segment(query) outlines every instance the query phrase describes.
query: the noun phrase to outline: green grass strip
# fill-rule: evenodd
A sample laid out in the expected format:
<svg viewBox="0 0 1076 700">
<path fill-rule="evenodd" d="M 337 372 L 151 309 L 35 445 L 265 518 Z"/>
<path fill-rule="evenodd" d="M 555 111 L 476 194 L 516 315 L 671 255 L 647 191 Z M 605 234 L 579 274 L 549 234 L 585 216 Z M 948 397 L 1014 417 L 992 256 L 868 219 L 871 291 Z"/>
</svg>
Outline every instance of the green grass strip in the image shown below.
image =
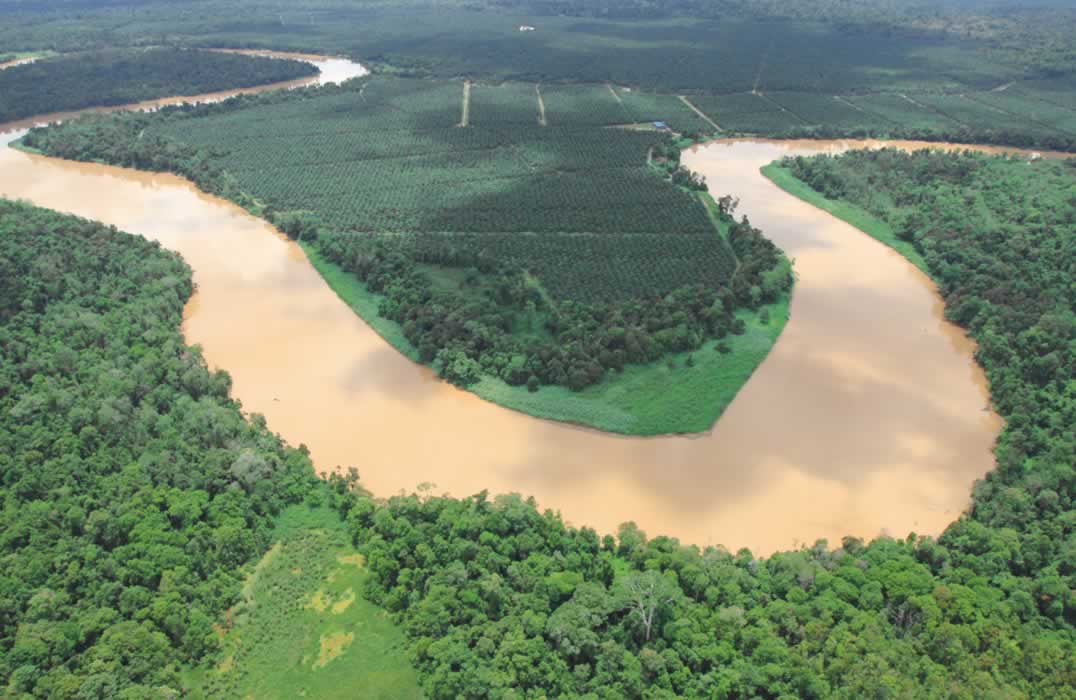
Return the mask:
<svg viewBox="0 0 1076 700">
<path fill-rule="evenodd" d="M 835 216 L 895 250 L 930 277 L 930 272 L 925 260 L 912 243 L 899 238 L 888 224 L 863 209 L 845 202 L 827 198 L 793 175 L 790 170 L 775 162 L 761 168 L 761 173 L 786 192 L 806 202 Z"/>
</svg>

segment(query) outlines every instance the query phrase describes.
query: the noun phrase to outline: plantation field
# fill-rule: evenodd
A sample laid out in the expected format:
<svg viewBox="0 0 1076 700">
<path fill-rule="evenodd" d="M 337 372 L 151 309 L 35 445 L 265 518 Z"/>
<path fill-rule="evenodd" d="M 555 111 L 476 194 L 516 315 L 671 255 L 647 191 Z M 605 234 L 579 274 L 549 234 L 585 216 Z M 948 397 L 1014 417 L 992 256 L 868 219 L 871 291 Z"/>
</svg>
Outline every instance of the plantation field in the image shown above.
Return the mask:
<svg viewBox="0 0 1076 700">
<path fill-rule="evenodd" d="M 961 95 L 942 95 L 922 94 L 913 96 L 915 100 L 968 127 L 1018 129 L 1032 129 L 1027 120 L 997 110 Z"/>
<path fill-rule="evenodd" d="M 602 301 L 661 294 L 689 281 L 719 281 L 733 268 L 727 247 L 715 237 L 704 209 L 692 195 L 661 180 L 646 164 L 646 154 L 656 135 L 596 126 L 629 121 L 625 110 L 606 86 L 556 88 L 547 94 L 549 127 L 539 128 L 534 115 L 535 96 L 521 86 L 472 86 L 469 127 L 460 129 L 460 83 L 401 79 L 374 79 L 355 89 L 310 100 L 289 101 L 168 123 L 159 133 L 209 151 L 243 189 L 279 210 L 310 210 L 335 231 L 352 232 L 367 241 L 370 234 L 408 234 L 400 243 L 422 260 L 448 260 L 485 254 L 514 262 L 535 273 L 554 298 Z M 513 120 L 512 114 L 531 112 L 529 124 Z"/>
<path fill-rule="evenodd" d="M 406 655 L 404 635 L 392 622 L 387 613 L 363 598 L 362 591 L 368 575 L 363 557 L 353 549 L 338 514 L 326 507 L 293 506 L 280 516 L 278 541 L 253 568 L 243 589 L 242 601 L 213 627 L 222 641 L 222 656 L 212 668 L 190 669 L 185 678 L 190 697 L 323 698 L 377 698 L 381 700 L 409 700 L 424 697 Z"/>
<path fill-rule="evenodd" d="M 542 92 L 547 122 L 549 126 L 572 125 L 606 125 L 621 124 L 631 121 L 629 114 L 614 94 L 606 86 L 598 85 L 586 86 L 564 85 L 543 87 Z"/>
<path fill-rule="evenodd" d="M 628 88 L 614 88 L 630 118 L 629 122 L 638 123 L 664 121 L 673 129 L 680 132 L 694 133 L 707 135 L 714 133 L 713 125 L 700 117 L 678 97 L 674 95 L 642 92 Z"/>
<path fill-rule="evenodd" d="M 1036 99 L 1051 103 L 1069 110 L 1076 110 L 1076 77 L 1071 77 L 1042 80 L 1028 80 L 1017 83 L 1010 88 L 1017 93 L 1030 96 Z"/>
<path fill-rule="evenodd" d="M 784 110 L 774 102 L 760 95 L 748 92 L 714 96 L 693 96 L 690 101 L 725 129 L 739 132 L 761 134 L 772 132 L 782 132 L 790 128 L 803 126 L 807 123 L 790 112 Z"/>
<path fill-rule="evenodd" d="M 1020 118 L 1026 118 L 1040 125 L 1068 133 L 1076 134 L 1076 110 L 1070 109 L 1042 100 L 1035 99 L 1019 90 L 1007 91 L 1000 92 L 988 92 L 978 93 L 973 96 L 974 100 L 1008 112 Z"/>
<path fill-rule="evenodd" d="M 536 85 L 521 83 L 486 84 L 480 83 L 471 86 L 470 99 L 470 115 L 469 122 L 471 126 L 488 128 L 510 126 L 533 126 L 538 124 L 539 112 L 537 100 Z"/>
<path fill-rule="evenodd" d="M 770 99 L 793 114 L 805 123 L 813 125 L 825 125 L 852 128 L 880 128 L 892 125 L 889 121 L 878 115 L 864 110 L 830 95 L 795 92 L 776 92 L 765 95 Z"/>
<path fill-rule="evenodd" d="M 892 93 L 845 97 L 846 99 L 864 110 L 892 123 L 914 129 L 937 130 L 951 129 L 959 125 L 956 121 L 931 109 L 919 105 L 904 96 Z"/>
</svg>

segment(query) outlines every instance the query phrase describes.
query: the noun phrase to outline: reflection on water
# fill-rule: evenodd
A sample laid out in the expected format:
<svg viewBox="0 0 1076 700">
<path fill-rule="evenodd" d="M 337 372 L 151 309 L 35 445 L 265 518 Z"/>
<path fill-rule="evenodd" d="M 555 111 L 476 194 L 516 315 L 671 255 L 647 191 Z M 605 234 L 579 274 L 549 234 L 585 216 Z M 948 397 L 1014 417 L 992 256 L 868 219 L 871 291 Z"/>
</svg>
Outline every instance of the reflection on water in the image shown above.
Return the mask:
<svg viewBox="0 0 1076 700">
<path fill-rule="evenodd" d="M 204 194 L 177 177 L 59 161 L 0 147 L 0 194 L 102 221 L 155 240 L 183 255 L 193 268 L 198 292 L 186 309 L 184 331 L 189 342 L 202 345 L 210 366 L 227 368 L 245 410 L 265 414 L 272 428 L 293 444 L 305 443 L 321 471 L 356 465 L 366 486 L 382 497 L 428 482 L 453 495 L 514 491 L 535 496 L 541 506 L 560 510 L 570 522 L 609 532 L 631 518 L 650 534 L 670 534 L 690 543 L 750 547 L 758 554 L 845 535 L 937 533 L 967 505 L 971 483 L 992 467 L 990 449 L 1001 422 L 989 409 L 983 374 L 972 361 L 973 344 L 941 317 L 941 305 L 930 280 L 895 253 L 850 227 L 780 191 L 757 173 L 760 166 L 787 153 L 826 150 L 831 144 L 745 142 L 709 144 L 684 155 L 685 164 L 705 174 L 713 192 L 737 194 L 744 212 L 795 259 L 799 279 L 787 328 L 772 352 L 711 432 L 695 437 L 626 438 L 535 419 L 496 406 L 445 384 L 389 347 L 330 290 L 297 247 L 263 222 L 228 203 Z"/>
</svg>

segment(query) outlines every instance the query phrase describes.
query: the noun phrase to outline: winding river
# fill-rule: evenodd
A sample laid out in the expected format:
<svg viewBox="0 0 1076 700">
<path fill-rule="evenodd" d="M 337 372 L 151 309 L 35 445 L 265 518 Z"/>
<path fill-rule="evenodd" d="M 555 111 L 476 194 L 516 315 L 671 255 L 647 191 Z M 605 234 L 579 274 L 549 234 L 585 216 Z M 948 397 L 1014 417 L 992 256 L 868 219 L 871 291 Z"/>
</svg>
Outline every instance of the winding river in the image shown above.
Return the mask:
<svg viewBox="0 0 1076 700">
<path fill-rule="evenodd" d="M 762 554 L 850 534 L 868 538 L 881 534 L 938 533 L 968 505 L 971 484 L 993 466 L 991 448 L 1002 422 L 991 410 L 983 374 L 972 359 L 974 344 L 942 317 L 942 303 L 931 281 L 897 254 L 859 231 L 784 193 L 759 174 L 759 167 L 786 154 L 834 151 L 858 144 L 847 142 L 775 142 L 742 140 L 714 142 L 685 153 L 684 164 L 705 174 L 713 192 L 735 194 L 749 218 L 796 260 L 798 280 L 788 325 L 777 345 L 711 431 L 692 437 L 626 438 L 528 417 L 496 406 L 450 386 L 396 352 L 340 301 L 308 263 L 302 251 L 264 222 L 174 176 L 56 160 L 0 147 L 0 194 L 115 225 L 181 253 L 192 267 L 198 291 L 185 310 L 184 332 L 189 342 L 202 345 L 209 365 L 228 369 L 245 410 L 265 414 L 270 426 L 292 444 L 305 443 L 320 471 L 356 465 L 366 486 L 382 497 L 431 482 L 436 493 L 516 492 L 534 496 L 540 506 L 560 510 L 569 522 L 612 533 L 622 521 L 633 520 L 650 535 L 667 534 L 698 545 L 721 544 Z M 6 144 L 20 134 L 17 128 L 0 138 Z"/>
</svg>

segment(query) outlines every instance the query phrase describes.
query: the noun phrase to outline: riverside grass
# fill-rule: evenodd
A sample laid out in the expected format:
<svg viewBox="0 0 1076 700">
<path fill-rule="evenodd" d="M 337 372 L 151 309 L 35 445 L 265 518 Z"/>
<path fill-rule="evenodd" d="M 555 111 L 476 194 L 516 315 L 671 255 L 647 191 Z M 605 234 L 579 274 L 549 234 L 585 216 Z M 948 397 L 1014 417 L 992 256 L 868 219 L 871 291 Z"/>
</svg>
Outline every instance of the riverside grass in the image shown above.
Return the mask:
<svg viewBox="0 0 1076 700">
<path fill-rule="evenodd" d="M 727 336 L 723 341 L 731 351 L 727 353 L 717 352 L 718 341 L 710 340 L 695 352 L 674 354 L 653 363 L 627 366 L 623 372 L 609 375 L 604 381 L 578 392 L 559 386 L 544 386 L 534 394 L 523 387 L 513 387 L 498 379 L 486 377 L 467 389 L 484 400 L 536 417 L 571 423 L 619 434 L 638 436 L 697 433 L 709 430 L 770 351 L 787 322 L 790 299 L 787 295 L 768 307 L 769 322 L 760 321 L 760 312 L 741 310 L 736 315 L 746 323 L 745 334 Z M 313 245 L 303 242 L 302 246 L 313 266 L 342 300 L 386 341 L 409 359 L 418 362 L 418 351 L 406 338 L 397 324 L 380 316 L 378 310 L 382 297 L 369 291 L 358 279 L 322 257 Z"/>
<path fill-rule="evenodd" d="M 926 261 L 910 242 L 900 239 L 889 224 L 858 207 L 844 202 L 828 199 L 797 178 L 786 168 L 781 166 L 778 161 L 761 167 L 762 174 L 786 192 L 838 218 L 895 250 L 924 273 L 930 276 Z"/>
</svg>

